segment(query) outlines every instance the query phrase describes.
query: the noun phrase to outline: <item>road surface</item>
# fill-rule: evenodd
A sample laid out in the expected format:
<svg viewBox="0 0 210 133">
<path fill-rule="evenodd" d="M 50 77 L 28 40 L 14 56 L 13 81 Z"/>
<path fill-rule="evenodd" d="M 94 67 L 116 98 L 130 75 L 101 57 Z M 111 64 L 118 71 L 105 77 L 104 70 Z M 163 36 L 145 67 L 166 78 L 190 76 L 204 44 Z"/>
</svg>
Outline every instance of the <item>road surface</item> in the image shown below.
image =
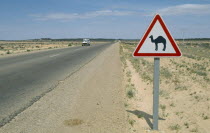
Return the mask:
<svg viewBox="0 0 210 133">
<path fill-rule="evenodd" d="M 88 47 L 74 47 L 70 48 L 60 49 L 30 53 L 21 55 L 6 57 L 1 57 L 0 60 L 0 126 L 4 125 L 21 112 L 30 106 L 44 95 L 52 90 L 63 80 L 68 77 L 94 58 L 102 51 L 112 44 L 101 44 Z"/>
</svg>

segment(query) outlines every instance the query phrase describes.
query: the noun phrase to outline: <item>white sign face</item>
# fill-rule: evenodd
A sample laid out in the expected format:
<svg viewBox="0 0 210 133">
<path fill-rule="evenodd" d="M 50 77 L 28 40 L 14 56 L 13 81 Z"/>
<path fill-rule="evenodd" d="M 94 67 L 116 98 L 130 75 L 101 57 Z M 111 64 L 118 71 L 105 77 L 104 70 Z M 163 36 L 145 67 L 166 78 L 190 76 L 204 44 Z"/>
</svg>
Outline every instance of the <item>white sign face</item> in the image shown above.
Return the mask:
<svg viewBox="0 0 210 133">
<path fill-rule="evenodd" d="M 139 44 L 133 54 L 134 57 L 141 56 L 151 56 L 155 57 L 166 56 L 181 56 L 181 53 L 177 45 L 174 40 L 170 34 L 161 17 L 159 16 L 161 15 L 156 15 L 149 27 L 147 31 L 145 33 Z"/>
<path fill-rule="evenodd" d="M 164 31 L 162 28 L 162 27 L 159 22 L 160 21 L 157 21 L 154 26 L 150 33 L 149 34 L 141 48 L 138 52 L 139 53 L 176 53 Z M 159 36 L 162 36 L 166 41 L 165 40 L 166 46 L 165 51 L 163 50 L 164 46 L 163 42 L 159 41 L 159 43 L 157 45 L 157 51 L 155 47 L 156 39 L 158 39 Z M 152 42 L 152 38 L 153 40 L 155 42 Z"/>
</svg>

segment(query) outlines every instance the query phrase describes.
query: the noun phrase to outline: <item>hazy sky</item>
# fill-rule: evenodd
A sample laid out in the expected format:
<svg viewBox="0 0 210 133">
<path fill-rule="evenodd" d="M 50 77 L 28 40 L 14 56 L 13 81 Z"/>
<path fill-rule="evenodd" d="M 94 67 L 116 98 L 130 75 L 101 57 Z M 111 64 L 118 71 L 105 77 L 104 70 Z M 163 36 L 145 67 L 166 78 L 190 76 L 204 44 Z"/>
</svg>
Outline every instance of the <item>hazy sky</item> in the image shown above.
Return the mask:
<svg viewBox="0 0 210 133">
<path fill-rule="evenodd" d="M 210 38 L 210 0 L 142 0 L 144 1 L 138 0 L 1 0 L 0 5 L 0 40 L 17 39 L 17 40 L 26 39 L 43 38 L 47 37 L 52 38 L 117 38 L 140 39 L 150 23 L 155 13 L 159 13 L 164 20 L 174 38 L 182 38 L 183 36 L 187 38 L 201 38 L 206 37 Z"/>
</svg>

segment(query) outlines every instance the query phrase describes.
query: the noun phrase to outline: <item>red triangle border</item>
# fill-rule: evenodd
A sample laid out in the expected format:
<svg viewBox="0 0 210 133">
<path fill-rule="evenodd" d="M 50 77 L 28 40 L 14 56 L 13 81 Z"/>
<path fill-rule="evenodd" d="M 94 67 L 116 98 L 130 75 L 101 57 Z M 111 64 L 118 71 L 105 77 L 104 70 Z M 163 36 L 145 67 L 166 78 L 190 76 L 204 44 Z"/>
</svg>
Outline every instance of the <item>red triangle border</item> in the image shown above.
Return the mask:
<svg viewBox="0 0 210 133">
<path fill-rule="evenodd" d="M 159 14 L 156 14 L 149 27 L 143 36 L 143 37 L 140 41 L 135 50 L 133 54 L 134 57 L 142 57 L 140 56 L 145 57 L 143 56 L 148 57 L 150 56 L 155 57 L 163 57 L 161 56 L 165 57 L 170 56 L 176 57 L 177 56 L 181 56 L 181 53 L 176 43 L 170 33 L 163 20 Z M 174 49 L 176 53 L 138 53 L 138 52 L 144 43 L 144 42 L 151 31 L 153 27 L 158 20 L 159 22 L 167 36 Z"/>
</svg>

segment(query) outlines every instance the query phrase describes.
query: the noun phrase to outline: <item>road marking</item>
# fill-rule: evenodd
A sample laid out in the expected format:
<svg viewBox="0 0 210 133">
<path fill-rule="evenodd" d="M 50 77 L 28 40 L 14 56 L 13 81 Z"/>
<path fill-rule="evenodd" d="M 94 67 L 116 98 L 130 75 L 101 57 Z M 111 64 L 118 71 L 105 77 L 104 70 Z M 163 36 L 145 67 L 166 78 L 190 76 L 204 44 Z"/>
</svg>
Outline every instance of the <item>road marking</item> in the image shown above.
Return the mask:
<svg viewBox="0 0 210 133">
<path fill-rule="evenodd" d="M 49 56 L 50 57 L 54 57 L 59 55 L 61 54 L 57 54 Z"/>
</svg>

